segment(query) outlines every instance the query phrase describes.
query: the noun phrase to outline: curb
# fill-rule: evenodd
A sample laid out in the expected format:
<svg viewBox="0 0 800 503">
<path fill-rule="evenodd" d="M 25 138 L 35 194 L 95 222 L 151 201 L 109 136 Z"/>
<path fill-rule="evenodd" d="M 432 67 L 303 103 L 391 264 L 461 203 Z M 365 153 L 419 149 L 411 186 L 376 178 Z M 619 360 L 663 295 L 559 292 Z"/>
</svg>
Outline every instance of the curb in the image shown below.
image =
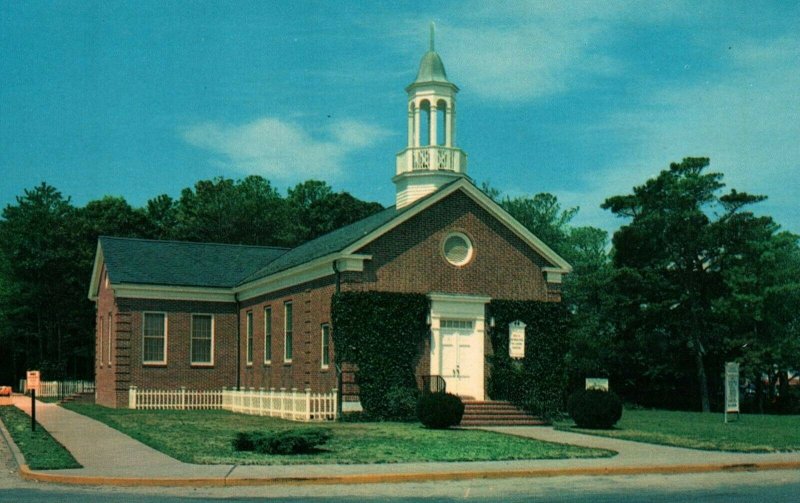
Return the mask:
<svg viewBox="0 0 800 503">
<path fill-rule="evenodd" d="M 691 465 L 672 465 L 566 468 L 544 469 L 523 469 L 500 471 L 462 471 L 427 473 L 365 474 L 301 477 L 275 477 L 253 478 L 220 477 L 212 478 L 145 478 L 69 475 L 31 470 L 26 464 L 20 464 L 20 475 L 25 479 L 43 482 L 78 485 L 138 486 L 161 487 L 216 487 L 294 485 L 365 484 L 487 479 L 524 478 L 569 476 L 596 476 L 705 473 L 714 472 L 746 472 L 776 470 L 800 469 L 800 461 L 781 462 Z"/>
</svg>

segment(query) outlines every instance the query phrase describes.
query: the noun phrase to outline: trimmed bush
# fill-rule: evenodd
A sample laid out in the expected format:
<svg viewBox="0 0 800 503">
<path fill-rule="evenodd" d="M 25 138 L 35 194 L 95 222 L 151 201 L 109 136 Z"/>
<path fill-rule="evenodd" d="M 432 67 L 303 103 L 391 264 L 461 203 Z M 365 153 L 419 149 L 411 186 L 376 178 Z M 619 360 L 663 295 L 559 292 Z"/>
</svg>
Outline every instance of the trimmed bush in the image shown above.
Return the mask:
<svg viewBox="0 0 800 503">
<path fill-rule="evenodd" d="M 451 394 L 442 392 L 422 394 L 417 403 L 417 416 L 421 423 L 428 428 L 437 429 L 444 429 L 460 424 L 464 411 L 464 404 L 458 396 Z"/>
<path fill-rule="evenodd" d="M 258 433 L 252 432 L 237 432 L 232 442 L 234 450 L 239 451 L 252 451 L 255 449 L 253 441 L 253 436 Z"/>
<path fill-rule="evenodd" d="M 590 390 L 580 390 L 572 394 L 568 401 L 568 412 L 578 427 L 593 429 L 610 429 L 622 417 L 622 401 L 616 393 L 592 389 Z"/>
<path fill-rule="evenodd" d="M 319 446 L 326 444 L 331 437 L 331 431 L 321 428 L 302 428 L 297 429 L 263 432 L 238 432 L 233 441 L 234 450 L 243 451 L 253 451 L 263 454 L 276 454 L 283 455 L 313 453 Z"/>
</svg>

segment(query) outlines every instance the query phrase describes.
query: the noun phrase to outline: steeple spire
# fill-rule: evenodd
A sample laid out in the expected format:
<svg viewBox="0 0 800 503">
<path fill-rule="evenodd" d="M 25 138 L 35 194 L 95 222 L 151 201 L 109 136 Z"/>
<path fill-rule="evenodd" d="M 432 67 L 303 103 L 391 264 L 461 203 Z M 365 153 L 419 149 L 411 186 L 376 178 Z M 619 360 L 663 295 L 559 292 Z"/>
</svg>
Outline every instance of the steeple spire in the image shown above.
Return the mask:
<svg viewBox="0 0 800 503">
<path fill-rule="evenodd" d="M 393 179 L 397 189 L 396 205 L 399 210 L 456 179 L 466 178 L 467 159 L 465 153 L 456 146 L 455 135 L 457 86 L 448 80 L 441 58 L 435 51 L 435 24 L 430 22 L 429 50 L 423 55 L 415 81 L 405 88 L 408 95 L 408 139 L 406 148 L 397 154 L 396 175 Z"/>
</svg>

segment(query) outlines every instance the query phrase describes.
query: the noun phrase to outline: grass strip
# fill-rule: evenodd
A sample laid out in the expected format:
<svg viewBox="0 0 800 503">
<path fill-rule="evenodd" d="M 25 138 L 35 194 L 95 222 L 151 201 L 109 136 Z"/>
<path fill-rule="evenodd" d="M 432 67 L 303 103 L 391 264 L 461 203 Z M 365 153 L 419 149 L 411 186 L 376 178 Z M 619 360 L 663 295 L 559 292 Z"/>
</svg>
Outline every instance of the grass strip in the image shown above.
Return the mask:
<svg viewBox="0 0 800 503">
<path fill-rule="evenodd" d="M 77 468 L 81 468 L 81 466 L 68 451 L 49 434 L 41 425 L 37 424 L 36 431 L 31 431 L 31 423 L 30 416 L 16 407 L 12 406 L 1 406 L 0 411 L 0 417 L 18 447 L 25 457 L 29 467 L 34 470 L 43 470 Z"/>
<path fill-rule="evenodd" d="M 276 431 L 305 427 L 309 425 L 275 418 L 235 414 L 225 411 L 159 411 L 112 409 L 89 404 L 71 403 L 64 407 L 98 420 L 168 455 L 185 462 L 203 464 L 258 464 L 262 465 L 329 464 L 475 461 L 537 459 L 553 459 L 613 456 L 614 452 L 545 442 L 491 432 L 472 430 L 431 430 L 423 428 L 419 423 L 324 423 L 317 425 L 328 429 L 333 433 L 331 440 L 314 454 L 273 455 L 234 451 L 232 444 L 233 435 L 240 431 Z"/>
<path fill-rule="evenodd" d="M 713 450 L 737 452 L 783 452 L 800 450 L 800 416 L 743 414 L 737 419 L 724 423 L 722 413 L 710 413 L 652 410 L 624 410 L 622 418 L 612 430 L 577 429 L 572 421 L 564 421 L 554 424 L 557 429 L 648 443 L 704 450 Z"/>
</svg>

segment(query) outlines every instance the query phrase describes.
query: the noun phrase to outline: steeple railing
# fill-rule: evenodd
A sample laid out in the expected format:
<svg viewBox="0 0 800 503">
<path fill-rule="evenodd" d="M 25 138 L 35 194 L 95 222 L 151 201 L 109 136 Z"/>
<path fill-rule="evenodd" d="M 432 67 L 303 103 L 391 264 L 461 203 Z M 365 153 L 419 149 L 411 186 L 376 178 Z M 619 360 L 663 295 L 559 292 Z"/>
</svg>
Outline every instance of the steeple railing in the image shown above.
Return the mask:
<svg viewBox="0 0 800 503">
<path fill-rule="evenodd" d="M 461 149 L 441 146 L 427 146 L 423 147 L 408 147 L 397 155 L 397 174 L 415 172 L 438 171 L 447 171 L 459 173 L 466 173 L 466 155 Z"/>
</svg>

